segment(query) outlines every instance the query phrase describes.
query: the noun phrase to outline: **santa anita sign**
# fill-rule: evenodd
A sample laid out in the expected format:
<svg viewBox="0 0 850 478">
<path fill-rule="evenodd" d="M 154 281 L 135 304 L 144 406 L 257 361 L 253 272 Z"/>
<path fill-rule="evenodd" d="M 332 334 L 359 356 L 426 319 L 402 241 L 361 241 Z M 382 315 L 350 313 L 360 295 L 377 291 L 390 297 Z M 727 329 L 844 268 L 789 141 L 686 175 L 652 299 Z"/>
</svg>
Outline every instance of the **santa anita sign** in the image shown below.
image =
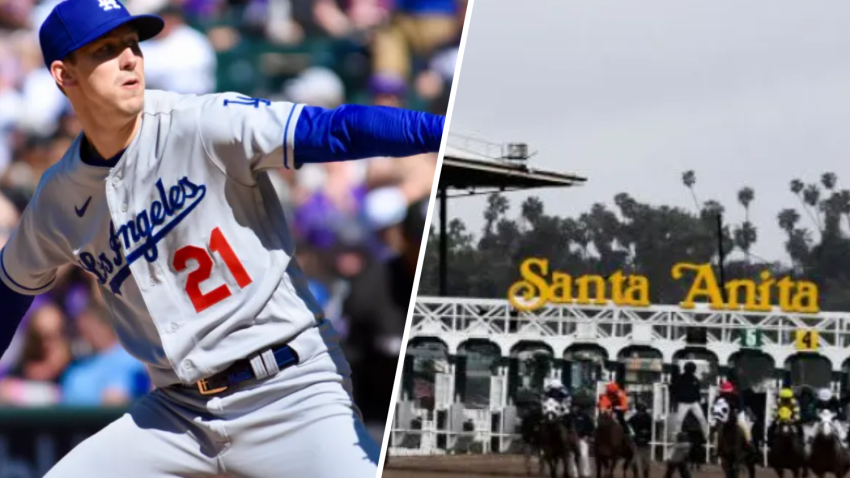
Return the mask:
<svg viewBox="0 0 850 478">
<path fill-rule="evenodd" d="M 621 306 L 643 307 L 650 306 L 649 293 L 650 283 L 646 277 L 638 275 L 625 275 L 619 271 L 607 277 L 592 275 L 573 277 L 564 272 L 554 271 L 550 274 L 548 260 L 539 258 L 528 258 L 520 265 L 521 280 L 513 283 L 508 292 L 508 299 L 516 309 L 527 312 L 534 311 L 548 304 L 604 305 L 611 303 Z M 728 298 L 727 303 L 718 280 L 709 264 L 678 263 L 672 267 L 671 274 L 674 280 L 690 280 L 687 295 L 679 305 L 686 309 L 693 309 L 697 303 L 707 303 L 712 310 L 741 310 L 755 312 L 769 312 L 776 305 L 784 312 L 812 314 L 819 312 L 817 285 L 807 281 L 794 281 L 787 277 L 773 278 L 767 270 L 760 274 L 760 281 L 741 279 L 727 281 L 725 287 Z"/>
</svg>

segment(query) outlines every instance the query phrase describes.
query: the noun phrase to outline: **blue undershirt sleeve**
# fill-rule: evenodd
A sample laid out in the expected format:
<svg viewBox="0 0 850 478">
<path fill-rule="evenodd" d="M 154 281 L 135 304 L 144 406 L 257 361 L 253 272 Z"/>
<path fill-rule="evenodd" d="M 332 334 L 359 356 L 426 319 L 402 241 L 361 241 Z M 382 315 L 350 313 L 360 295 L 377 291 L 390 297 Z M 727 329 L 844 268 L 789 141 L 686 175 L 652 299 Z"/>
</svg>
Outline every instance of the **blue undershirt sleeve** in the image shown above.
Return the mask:
<svg viewBox="0 0 850 478">
<path fill-rule="evenodd" d="M 294 158 L 296 169 L 300 164 L 344 161 L 375 157 L 402 157 L 439 152 L 445 121 L 444 117 L 423 112 L 380 106 L 344 105 L 334 109 L 305 106 L 301 112 L 295 129 Z M 294 165 L 284 165 L 289 168 Z"/>
<path fill-rule="evenodd" d="M 19 294 L 11 289 L 1 280 L 0 281 L 0 317 L 0 357 L 5 352 L 10 344 L 21 321 L 29 309 L 33 301 L 35 296 Z"/>
</svg>

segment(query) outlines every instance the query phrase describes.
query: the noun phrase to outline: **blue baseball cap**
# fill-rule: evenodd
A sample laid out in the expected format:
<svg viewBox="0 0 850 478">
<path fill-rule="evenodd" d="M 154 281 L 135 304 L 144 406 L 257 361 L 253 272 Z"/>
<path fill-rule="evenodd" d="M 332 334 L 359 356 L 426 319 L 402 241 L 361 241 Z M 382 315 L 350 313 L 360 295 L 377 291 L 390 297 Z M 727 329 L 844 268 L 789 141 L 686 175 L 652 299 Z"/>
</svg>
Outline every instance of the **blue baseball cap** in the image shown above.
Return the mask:
<svg viewBox="0 0 850 478">
<path fill-rule="evenodd" d="M 131 24 L 137 31 L 141 42 L 160 34 L 164 26 L 164 21 L 156 15 L 131 15 L 118 0 L 64 0 L 53 9 L 40 28 L 39 37 L 45 64 L 48 68 L 53 61 L 62 60 L 74 51 L 99 38 L 122 25 Z"/>
</svg>

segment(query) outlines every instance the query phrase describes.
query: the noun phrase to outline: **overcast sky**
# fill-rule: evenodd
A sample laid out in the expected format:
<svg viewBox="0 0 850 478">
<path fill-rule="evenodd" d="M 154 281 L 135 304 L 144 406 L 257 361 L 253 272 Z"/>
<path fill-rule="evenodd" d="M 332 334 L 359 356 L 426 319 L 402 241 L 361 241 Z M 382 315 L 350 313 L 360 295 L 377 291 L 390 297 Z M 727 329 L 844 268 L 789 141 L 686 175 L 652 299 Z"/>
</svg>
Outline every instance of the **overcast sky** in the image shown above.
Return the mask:
<svg viewBox="0 0 850 478">
<path fill-rule="evenodd" d="M 451 120 L 451 131 L 497 142 L 526 142 L 539 152 L 531 166 L 586 176 L 589 183 L 578 189 L 534 192 L 543 198 L 549 213 L 572 216 L 588 210 L 595 201 L 613 205 L 614 194 L 624 191 L 644 202 L 693 208 L 693 199 L 681 183 L 681 172 L 692 168 L 696 173 L 699 200 L 717 199 L 727 207 L 727 221 L 743 221 L 743 209 L 737 204 L 737 191 L 744 185 L 756 189 L 751 215 L 760 235 L 754 253 L 766 259 L 788 261 L 776 216 L 781 209 L 798 205 L 787 184 L 794 178 L 815 182 L 825 170 L 837 173 L 841 188 L 850 187 L 850 2 L 835 0 L 807 2 L 796 0 L 620 0 L 476 0 Z M 451 200 L 449 217 L 460 217 L 475 231 L 480 233 L 485 198 Z M 526 193 L 510 193 L 514 215 Z"/>
</svg>

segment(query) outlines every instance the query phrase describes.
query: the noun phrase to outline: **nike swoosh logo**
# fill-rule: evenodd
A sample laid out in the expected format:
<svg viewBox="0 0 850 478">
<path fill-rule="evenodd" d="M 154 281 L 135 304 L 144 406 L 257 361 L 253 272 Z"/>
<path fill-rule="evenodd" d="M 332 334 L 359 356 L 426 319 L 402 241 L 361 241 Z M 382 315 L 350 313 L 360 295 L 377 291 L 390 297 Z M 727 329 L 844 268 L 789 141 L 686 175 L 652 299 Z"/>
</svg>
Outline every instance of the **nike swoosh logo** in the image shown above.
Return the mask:
<svg viewBox="0 0 850 478">
<path fill-rule="evenodd" d="M 82 208 L 77 208 L 75 205 L 75 210 L 78 217 L 81 218 L 84 216 L 92 197 L 90 196 L 83 205 Z"/>
</svg>

